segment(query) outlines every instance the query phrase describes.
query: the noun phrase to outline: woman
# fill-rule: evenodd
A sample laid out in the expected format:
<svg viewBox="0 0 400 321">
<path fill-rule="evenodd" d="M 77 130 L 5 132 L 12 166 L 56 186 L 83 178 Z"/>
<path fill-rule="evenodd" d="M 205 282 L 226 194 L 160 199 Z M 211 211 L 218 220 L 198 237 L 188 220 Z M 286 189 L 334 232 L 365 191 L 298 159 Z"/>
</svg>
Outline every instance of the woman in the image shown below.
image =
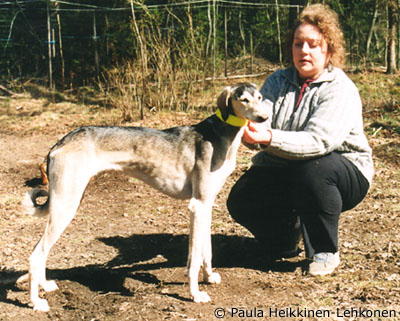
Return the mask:
<svg viewBox="0 0 400 321">
<path fill-rule="evenodd" d="M 363 131 L 362 106 L 357 88 L 341 69 L 344 61 L 344 41 L 336 13 L 324 5 L 316 4 L 303 9 L 290 37 L 292 66 L 283 70 L 279 70 L 268 77 L 261 89 L 266 107 L 271 115 L 268 121 L 262 124 L 250 123 L 245 130 L 244 141 L 250 144 L 259 144 L 263 150 L 254 157 L 251 169 L 242 176 L 231 190 L 227 203 L 231 216 L 255 235 L 274 258 L 298 255 L 297 246 L 301 227 L 306 256 L 313 260 L 308 269 L 311 275 L 324 275 L 332 273 L 340 263 L 338 244 L 338 225 L 340 213 L 356 206 L 365 196 L 371 183 L 373 174 L 372 153 Z"/>
</svg>

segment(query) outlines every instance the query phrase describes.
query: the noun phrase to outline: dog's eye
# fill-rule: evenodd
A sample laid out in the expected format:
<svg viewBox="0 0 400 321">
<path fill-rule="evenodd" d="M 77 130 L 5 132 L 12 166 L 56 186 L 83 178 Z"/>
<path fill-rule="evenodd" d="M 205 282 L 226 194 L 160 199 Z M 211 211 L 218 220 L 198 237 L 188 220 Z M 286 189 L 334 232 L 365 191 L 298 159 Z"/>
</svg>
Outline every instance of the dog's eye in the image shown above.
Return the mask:
<svg viewBox="0 0 400 321">
<path fill-rule="evenodd" d="M 243 101 L 241 102 L 247 103 L 250 101 L 246 98 L 244 98 L 240 100 Z"/>
</svg>

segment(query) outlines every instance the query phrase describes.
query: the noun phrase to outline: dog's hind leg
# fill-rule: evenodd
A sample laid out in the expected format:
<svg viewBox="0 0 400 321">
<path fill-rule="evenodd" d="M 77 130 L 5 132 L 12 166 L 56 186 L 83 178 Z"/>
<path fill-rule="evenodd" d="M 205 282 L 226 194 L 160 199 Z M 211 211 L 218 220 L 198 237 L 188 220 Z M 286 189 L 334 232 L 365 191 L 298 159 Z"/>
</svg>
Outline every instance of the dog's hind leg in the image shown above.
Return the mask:
<svg viewBox="0 0 400 321">
<path fill-rule="evenodd" d="M 67 226 L 74 216 L 74 212 L 67 213 L 64 209 L 56 214 L 61 216 L 54 220 L 54 217 L 49 219 L 43 236 L 36 246 L 29 259 L 30 264 L 29 279 L 29 284 L 30 298 L 34 308 L 34 310 L 41 311 L 48 311 L 49 307 L 47 301 L 39 297 L 39 285 L 47 292 L 53 291 L 58 289 L 55 281 L 46 279 L 46 263 L 49 252 Z M 58 223 L 52 223 L 56 221 Z"/>
<path fill-rule="evenodd" d="M 49 208 L 50 215 L 43 235 L 41 239 L 36 246 L 29 260 L 30 264 L 29 278 L 30 298 L 35 310 L 40 311 L 49 311 L 49 307 L 47 300 L 39 298 L 39 285 L 46 291 L 53 291 L 58 288 L 55 282 L 50 280 L 46 280 L 46 260 L 51 249 L 73 218 L 79 206 L 83 193 L 90 178 L 86 173 L 73 172 L 65 170 L 61 177 L 56 177 L 55 182 L 50 179 Z"/>
</svg>

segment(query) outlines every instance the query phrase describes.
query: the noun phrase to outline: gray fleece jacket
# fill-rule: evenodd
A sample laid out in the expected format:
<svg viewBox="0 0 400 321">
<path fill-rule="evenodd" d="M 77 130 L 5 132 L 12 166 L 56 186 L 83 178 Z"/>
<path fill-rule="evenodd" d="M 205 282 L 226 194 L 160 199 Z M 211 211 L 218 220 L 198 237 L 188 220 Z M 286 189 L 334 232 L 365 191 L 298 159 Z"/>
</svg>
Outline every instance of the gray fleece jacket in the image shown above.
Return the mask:
<svg viewBox="0 0 400 321">
<path fill-rule="evenodd" d="M 296 69 L 292 67 L 277 71 L 267 78 L 261 89 L 265 105 L 268 110 L 270 117 L 266 124 L 271 129 L 272 135 L 271 144 L 253 158 L 253 164 L 258 165 L 266 165 L 270 163 L 283 163 L 287 160 L 299 160 L 319 157 L 335 151 L 341 154 L 355 164 L 367 180 L 371 183 L 374 171 L 372 157 L 372 152 L 363 130 L 362 105 L 358 90 L 354 84 L 341 69 L 334 67 L 326 70 L 306 88 L 299 106 L 295 109 L 301 86 L 299 82 Z"/>
</svg>

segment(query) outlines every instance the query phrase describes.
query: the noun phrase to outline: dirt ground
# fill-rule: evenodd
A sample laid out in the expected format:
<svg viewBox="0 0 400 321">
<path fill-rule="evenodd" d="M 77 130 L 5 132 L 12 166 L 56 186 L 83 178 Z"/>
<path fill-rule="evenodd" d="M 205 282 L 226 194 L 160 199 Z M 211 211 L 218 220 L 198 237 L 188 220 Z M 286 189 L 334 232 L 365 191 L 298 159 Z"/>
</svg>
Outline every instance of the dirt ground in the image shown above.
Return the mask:
<svg viewBox="0 0 400 321">
<path fill-rule="evenodd" d="M 38 183 L 39 172 L 38 167 L 53 144 L 63 135 L 75 127 L 85 124 L 117 124 L 118 114 L 113 110 L 104 110 L 72 101 L 50 102 L 48 98 L 30 98 L 0 100 L 0 320 L 195 320 L 400 320 L 400 246 L 399 241 L 400 219 L 399 191 L 400 183 L 400 138 L 399 133 L 367 128 L 371 120 L 366 119 L 366 127 L 374 154 L 376 173 L 374 183 L 366 199 L 356 208 L 341 215 L 340 242 L 341 264 L 337 271 L 329 276 L 315 278 L 303 273 L 307 263 L 302 252 L 297 258 L 268 264 L 262 250 L 248 232 L 234 222 L 227 213 L 225 202 L 230 188 L 247 167 L 254 152 L 242 146 L 239 153 L 237 167 L 218 196 L 213 212 L 213 265 L 223 278 L 220 285 L 201 284 L 201 289 L 206 290 L 212 298 L 212 303 L 196 304 L 189 300 L 187 280 L 184 275 L 188 243 L 188 202 L 174 200 L 155 191 L 141 182 L 115 172 L 108 172 L 98 175 L 90 182 L 78 213 L 50 254 L 47 266 L 48 277 L 57 281 L 60 290 L 42 295 L 48 299 L 51 309 L 48 313 L 35 313 L 29 305 L 28 283 L 16 283 L 16 279 L 27 272 L 29 255 L 44 229 L 45 220 L 26 216 L 20 203 L 27 190 Z M 161 128 L 197 122 L 206 115 L 199 113 L 175 113 L 148 114 L 145 120 L 136 124 Z"/>
</svg>

